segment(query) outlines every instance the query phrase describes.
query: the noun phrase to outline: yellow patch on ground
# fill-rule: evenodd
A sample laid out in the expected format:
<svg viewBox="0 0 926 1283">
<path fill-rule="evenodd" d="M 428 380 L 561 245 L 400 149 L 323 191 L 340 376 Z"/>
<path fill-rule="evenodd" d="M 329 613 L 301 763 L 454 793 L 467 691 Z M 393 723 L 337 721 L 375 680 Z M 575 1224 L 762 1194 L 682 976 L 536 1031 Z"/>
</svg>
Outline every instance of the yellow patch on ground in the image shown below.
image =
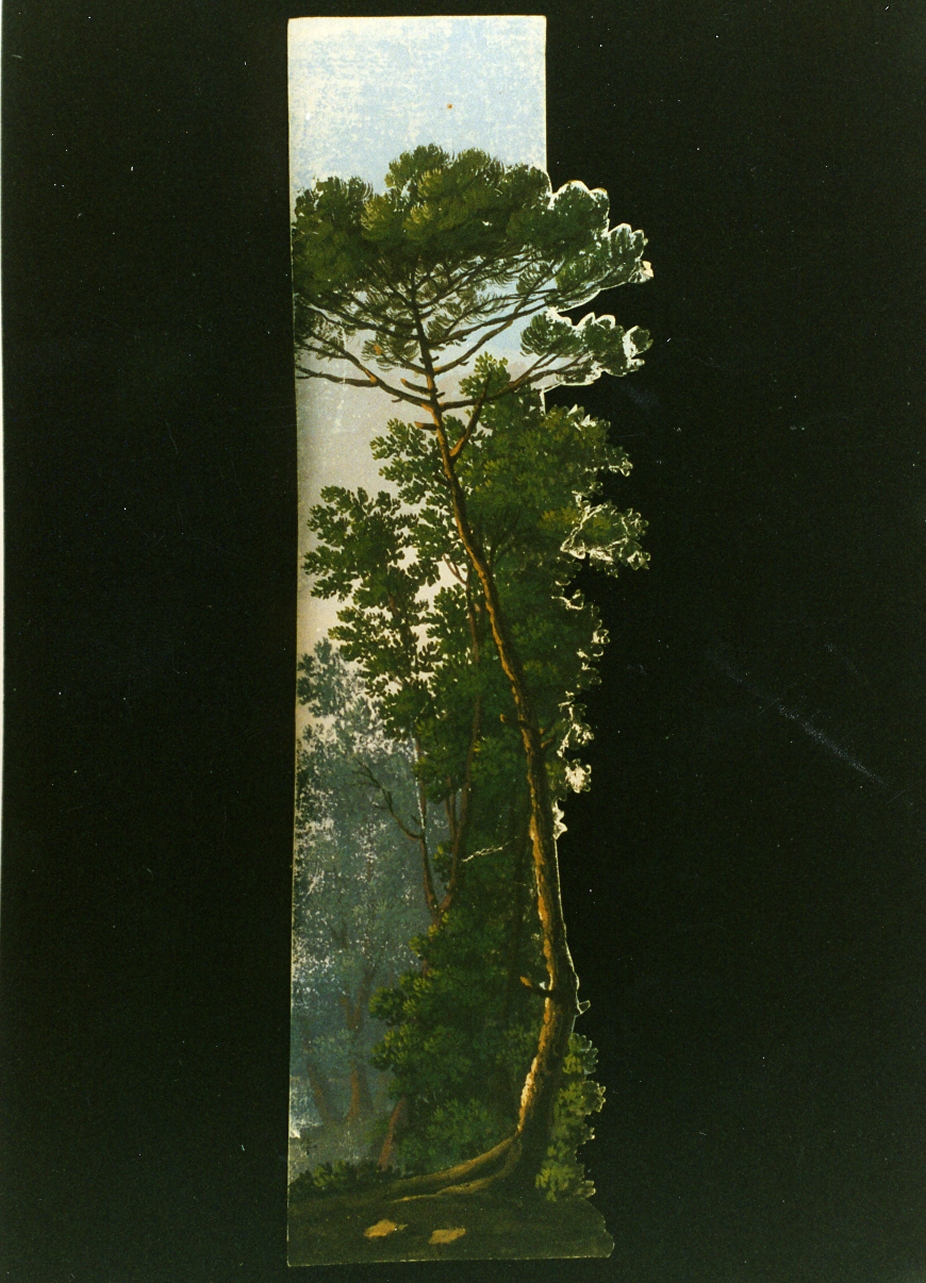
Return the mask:
<svg viewBox="0 0 926 1283">
<path fill-rule="evenodd" d="M 384 1219 L 367 1228 L 364 1232 L 364 1236 L 368 1238 L 376 1238 L 385 1237 L 393 1233 L 406 1228 L 406 1225 L 397 1223 Z"/>
<path fill-rule="evenodd" d="M 437 1229 L 432 1232 L 429 1241 L 429 1245 L 436 1245 L 450 1243 L 463 1236 L 466 1232 L 465 1228 L 459 1227 L 455 1228 Z"/>
</svg>

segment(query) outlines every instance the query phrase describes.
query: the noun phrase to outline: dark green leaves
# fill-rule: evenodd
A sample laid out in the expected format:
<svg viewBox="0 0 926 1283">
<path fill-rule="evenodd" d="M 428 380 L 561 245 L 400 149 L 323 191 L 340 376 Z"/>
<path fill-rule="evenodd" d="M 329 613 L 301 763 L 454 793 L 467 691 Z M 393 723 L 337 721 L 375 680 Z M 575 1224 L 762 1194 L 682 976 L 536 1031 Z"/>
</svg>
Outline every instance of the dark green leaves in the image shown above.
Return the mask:
<svg viewBox="0 0 926 1283">
<path fill-rule="evenodd" d="M 368 257 L 362 240 L 353 233 L 373 190 L 356 178 L 345 181 L 331 177 L 304 192 L 297 198 L 292 247 L 296 300 L 314 300 L 318 302 L 340 296 L 345 287 L 361 277 Z"/>
<path fill-rule="evenodd" d="M 331 632 L 346 659 L 359 663 L 373 693 L 387 699 L 383 714 L 391 727 L 397 717 L 407 732 L 426 700 L 424 679 L 430 665 L 431 648 L 420 644 L 420 631 L 427 616 L 427 604 L 421 590 L 436 582 L 438 567 L 408 557 L 413 516 L 392 496 L 384 491 L 372 498 L 362 488 L 352 493 L 341 487 L 327 487 L 322 492 L 323 503 L 313 509 L 308 524 L 317 537 L 317 547 L 305 557 L 305 571 L 316 577 L 316 593 L 349 603 L 339 613 L 340 624 Z"/>
<path fill-rule="evenodd" d="M 521 347 L 524 354 L 536 356 L 537 381 L 575 385 L 594 382 L 603 371 L 619 378 L 643 365 L 640 355 L 650 346 L 650 336 L 638 326 L 626 331 L 609 315 L 598 317 L 588 313 L 577 325 L 551 309 L 535 316 L 522 333 Z"/>
<path fill-rule="evenodd" d="M 646 342 L 641 330 L 622 331 L 609 316 L 575 326 L 547 310 L 565 311 L 585 303 L 602 290 L 647 279 L 652 272 L 642 258 L 645 236 L 624 224 L 610 229 L 608 194 L 573 181 L 554 194 L 544 172 L 522 165 L 508 166 L 475 149 L 452 156 L 432 144 L 401 155 L 388 170 L 385 192 L 375 194 L 359 180 L 326 179 L 298 199 L 293 234 L 293 273 L 297 348 L 306 356 L 322 360 L 345 359 L 355 366 L 357 385 L 375 386 L 375 373 L 402 369 L 418 378 L 387 384 L 387 392 L 427 408 L 425 343 L 435 374 L 466 368 L 487 341 L 509 325 L 535 317 L 525 351 L 538 357 L 538 364 L 525 375 L 527 383 L 588 382 L 604 370 L 619 376 L 635 369 Z M 330 377 L 313 364 L 302 373 Z M 473 405 L 472 397 L 454 404 Z"/>
</svg>

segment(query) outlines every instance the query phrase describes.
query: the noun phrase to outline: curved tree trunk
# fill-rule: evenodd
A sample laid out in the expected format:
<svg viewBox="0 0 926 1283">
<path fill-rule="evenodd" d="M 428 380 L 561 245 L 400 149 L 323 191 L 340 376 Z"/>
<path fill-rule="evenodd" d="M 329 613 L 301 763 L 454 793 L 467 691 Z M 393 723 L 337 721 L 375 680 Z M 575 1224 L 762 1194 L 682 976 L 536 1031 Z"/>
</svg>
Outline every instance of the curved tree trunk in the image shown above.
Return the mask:
<svg viewBox="0 0 926 1283">
<path fill-rule="evenodd" d="M 408 1109 L 406 1096 L 402 1096 L 395 1105 L 389 1119 L 387 1130 L 380 1153 L 377 1165 L 380 1171 L 384 1171 L 391 1167 L 394 1159 L 396 1146 L 399 1135 L 406 1121 Z"/>
<path fill-rule="evenodd" d="M 514 1144 L 506 1160 L 507 1173 L 532 1184 L 546 1155 L 552 1129 L 555 1105 L 569 1042 L 578 1012 L 578 980 L 569 951 L 561 900 L 553 800 L 550 790 L 541 732 L 519 655 L 511 637 L 492 569 L 467 516 L 465 495 L 455 471 L 455 454 L 448 441 L 425 342 L 421 342 L 431 394 L 431 412 L 450 494 L 456 529 L 480 583 L 497 652 L 514 699 L 525 756 L 531 811 L 531 843 L 544 955 L 548 977 L 544 1012 L 537 1051 L 524 1083 Z M 471 432 L 479 413 L 476 409 L 466 435 Z"/>
</svg>

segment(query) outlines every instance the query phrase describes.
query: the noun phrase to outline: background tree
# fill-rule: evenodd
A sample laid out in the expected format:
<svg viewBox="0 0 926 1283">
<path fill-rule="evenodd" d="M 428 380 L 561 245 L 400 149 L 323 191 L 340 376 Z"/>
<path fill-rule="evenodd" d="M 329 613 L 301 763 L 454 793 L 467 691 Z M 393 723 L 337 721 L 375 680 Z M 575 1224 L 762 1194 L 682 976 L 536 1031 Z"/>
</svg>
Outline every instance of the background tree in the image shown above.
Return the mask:
<svg viewBox="0 0 926 1283">
<path fill-rule="evenodd" d="M 425 900 L 433 922 L 437 923 L 453 902 L 462 867 L 471 812 L 474 757 L 484 713 L 486 668 L 478 668 L 486 639 L 471 592 L 466 598 L 435 588 L 441 573 L 439 558 L 414 556 L 416 515 L 385 491 L 371 497 L 362 488 L 352 493 L 341 487 L 327 487 L 308 520 L 318 544 L 305 558 L 305 571 L 316 577 L 315 593 L 349 602 L 339 613 L 340 623 L 330 631 L 346 659 L 355 665 L 377 707 L 385 733 L 410 752 L 415 788 L 414 805 L 398 805 L 393 793 L 367 764 L 366 778 L 401 831 L 415 843 L 420 853 Z M 443 886 L 439 886 L 436 864 L 440 864 Z"/>
<path fill-rule="evenodd" d="M 557 815 L 547 767 L 549 748 L 525 667 L 489 556 L 471 522 L 461 468 L 478 447 L 474 438 L 483 415 L 495 405 L 532 388 L 591 381 L 604 371 L 620 376 L 638 367 L 649 338 L 638 329 L 624 330 L 609 316 L 586 315 L 577 325 L 561 313 L 588 301 L 603 289 L 647 279 L 643 235 L 625 225 L 609 228 L 607 195 L 573 182 L 554 194 L 544 173 L 524 166 L 508 167 L 475 150 L 452 157 L 432 145 L 401 156 L 388 170 L 385 194 L 376 195 L 359 180 L 326 180 L 298 198 L 293 242 L 296 342 L 306 357 L 319 359 L 302 367 L 305 374 L 379 389 L 427 415 L 414 426 L 433 438 L 456 534 L 479 587 L 499 662 L 509 684 L 523 749 L 530 800 L 534 872 L 548 979 L 538 1048 L 524 1085 L 517 1129 L 506 1154 L 504 1171 L 534 1179 L 549 1148 L 557 1094 L 578 1007 L 578 983 L 568 949 L 560 899 L 556 844 Z M 521 325 L 522 368 L 512 373 L 499 364 L 477 365 L 484 346 L 513 325 Z M 609 540 L 599 538 L 603 515 L 576 527 L 574 552 L 604 556 Z M 612 562 L 620 561 L 627 544 L 618 539 L 611 544 Z"/>
<path fill-rule="evenodd" d="M 367 1018 L 373 988 L 392 981 L 411 961 L 407 940 L 427 921 L 414 854 L 369 783 L 373 774 L 401 807 L 415 804 L 409 754 L 387 737 L 358 676 L 348 668 L 327 641 L 301 663 L 300 697 L 314 715 L 298 751 L 294 913 L 293 1021 L 294 1058 L 305 1067 L 322 1124 L 369 1119 L 373 1105 L 368 1076 L 369 1053 L 375 1037 Z"/>
</svg>

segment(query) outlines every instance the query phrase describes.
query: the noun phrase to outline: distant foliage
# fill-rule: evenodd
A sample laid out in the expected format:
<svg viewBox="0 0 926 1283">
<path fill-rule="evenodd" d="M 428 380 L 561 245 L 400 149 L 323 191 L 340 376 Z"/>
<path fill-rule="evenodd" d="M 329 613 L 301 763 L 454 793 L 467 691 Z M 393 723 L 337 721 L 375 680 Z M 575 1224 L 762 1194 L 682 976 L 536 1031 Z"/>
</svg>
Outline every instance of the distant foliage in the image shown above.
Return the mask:
<svg viewBox="0 0 926 1283">
<path fill-rule="evenodd" d="M 370 995 L 378 985 L 391 982 L 412 960 L 407 939 L 426 923 L 414 850 L 380 803 L 380 790 L 369 783 L 372 774 L 402 802 L 415 795 L 408 751 L 385 736 L 376 710 L 357 675 L 325 640 L 300 664 L 299 695 L 313 719 L 297 749 L 297 775 L 293 958 L 293 1068 L 310 1078 L 317 1111 L 323 1123 L 370 1113 L 372 1104 L 367 1072 L 369 1052 L 375 1037 L 367 1019 Z"/>
</svg>

